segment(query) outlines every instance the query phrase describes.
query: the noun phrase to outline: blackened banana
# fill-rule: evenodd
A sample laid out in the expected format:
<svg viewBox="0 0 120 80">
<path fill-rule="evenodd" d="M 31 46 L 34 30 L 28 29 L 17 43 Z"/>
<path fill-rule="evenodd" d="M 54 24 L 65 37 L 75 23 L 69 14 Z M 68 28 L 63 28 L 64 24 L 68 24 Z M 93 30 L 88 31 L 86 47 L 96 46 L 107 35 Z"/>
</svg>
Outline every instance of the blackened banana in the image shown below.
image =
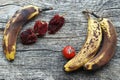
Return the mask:
<svg viewBox="0 0 120 80">
<path fill-rule="evenodd" d="M 16 49 L 16 44 L 17 36 L 20 31 L 25 23 L 29 20 L 33 18 L 35 16 L 36 16 L 41 12 L 47 10 L 51 10 L 52 8 L 39 9 L 37 6 L 29 5 L 30 6 L 26 6 L 17 11 L 16 12 L 12 17 L 7 23 L 4 31 L 3 42 L 3 49 L 7 59 L 10 61 L 13 61 L 15 57 Z"/>
<path fill-rule="evenodd" d="M 110 20 L 109 20 L 105 18 L 101 18 L 95 14 L 94 13 L 90 13 L 93 15 L 98 18 L 98 22 L 99 22 L 102 28 L 103 32 L 103 41 L 101 42 L 103 42 L 100 50 L 95 57 L 90 60 L 84 65 L 85 69 L 90 70 L 94 70 L 98 69 L 102 67 L 109 62 L 114 55 L 115 54 L 115 50 L 117 41 L 117 36 L 115 28 Z"/>
</svg>

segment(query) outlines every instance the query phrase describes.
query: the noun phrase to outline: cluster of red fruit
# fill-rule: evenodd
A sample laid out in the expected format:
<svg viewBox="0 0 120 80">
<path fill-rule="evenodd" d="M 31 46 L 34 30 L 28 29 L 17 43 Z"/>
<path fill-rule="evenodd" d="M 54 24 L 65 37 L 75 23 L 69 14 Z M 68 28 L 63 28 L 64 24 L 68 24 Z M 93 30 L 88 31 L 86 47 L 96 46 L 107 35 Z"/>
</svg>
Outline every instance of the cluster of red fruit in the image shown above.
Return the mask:
<svg viewBox="0 0 120 80">
<path fill-rule="evenodd" d="M 54 34 L 58 31 L 59 31 L 60 28 L 64 25 L 65 21 L 64 17 L 57 14 L 58 15 L 55 15 L 50 21 L 48 25 L 47 22 L 38 20 L 39 21 L 36 21 L 33 29 L 28 29 L 24 31 L 20 34 L 21 42 L 24 44 L 31 44 L 36 42 L 38 37 L 43 37 L 47 32 L 47 30 L 49 34 Z"/>
<path fill-rule="evenodd" d="M 47 22 L 43 21 L 39 21 L 39 20 L 35 22 L 35 24 L 33 28 L 34 29 L 28 29 L 24 31 L 20 34 L 21 42 L 24 44 L 31 44 L 36 42 L 38 37 L 43 37 L 47 32 L 47 30 L 49 34 L 54 34 L 58 31 L 59 31 L 62 26 L 64 25 L 65 21 L 64 17 L 59 15 L 55 15 L 50 21 L 48 25 Z M 75 55 L 75 49 L 71 46 L 65 46 L 62 51 L 64 57 L 68 59 L 70 59 L 74 57 Z"/>
</svg>

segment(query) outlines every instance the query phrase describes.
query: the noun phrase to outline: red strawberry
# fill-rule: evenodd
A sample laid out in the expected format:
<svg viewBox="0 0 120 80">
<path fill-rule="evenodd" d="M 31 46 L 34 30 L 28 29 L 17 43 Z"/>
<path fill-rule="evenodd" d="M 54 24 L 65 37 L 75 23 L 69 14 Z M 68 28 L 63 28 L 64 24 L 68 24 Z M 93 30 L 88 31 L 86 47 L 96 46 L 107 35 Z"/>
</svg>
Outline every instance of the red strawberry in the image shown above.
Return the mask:
<svg viewBox="0 0 120 80">
<path fill-rule="evenodd" d="M 54 34 L 58 31 L 59 31 L 60 28 L 64 25 L 65 21 L 64 17 L 57 14 L 50 20 L 48 27 L 48 33 L 50 34 Z"/>
<path fill-rule="evenodd" d="M 45 35 L 48 29 L 48 24 L 44 21 L 39 21 L 39 20 L 35 22 L 34 29 L 34 33 L 39 37 L 41 37 Z"/>
<path fill-rule="evenodd" d="M 37 37 L 33 31 L 32 29 L 28 29 L 24 31 L 20 34 L 20 37 L 23 44 L 31 44 L 36 42 L 37 41 Z"/>
</svg>

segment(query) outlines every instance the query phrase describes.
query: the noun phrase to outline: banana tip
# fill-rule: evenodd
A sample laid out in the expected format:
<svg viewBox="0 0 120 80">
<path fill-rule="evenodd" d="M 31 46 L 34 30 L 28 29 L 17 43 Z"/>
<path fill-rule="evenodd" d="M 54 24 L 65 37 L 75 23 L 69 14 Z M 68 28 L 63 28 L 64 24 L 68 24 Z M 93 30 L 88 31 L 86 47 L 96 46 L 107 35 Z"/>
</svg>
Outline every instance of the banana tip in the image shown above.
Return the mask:
<svg viewBox="0 0 120 80">
<path fill-rule="evenodd" d="M 64 69 L 67 73 L 68 72 L 71 70 L 67 67 L 64 67 Z"/>
<path fill-rule="evenodd" d="M 12 59 L 8 61 L 12 62 L 15 61 L 13 60 L 15 59 Z"/>
<path fill-rule="evenodd" d="M 92 70 L 92 65 L 89 65 L 85 64 L 84 66 L 85 70 Z"/>
<path fill-rule="evenodd" d="M 6 54 L 6 57 L 8 61 L 13 62 L 15 57 L 13 54 L 8 54 L 10 53 Z"/>
</svg>

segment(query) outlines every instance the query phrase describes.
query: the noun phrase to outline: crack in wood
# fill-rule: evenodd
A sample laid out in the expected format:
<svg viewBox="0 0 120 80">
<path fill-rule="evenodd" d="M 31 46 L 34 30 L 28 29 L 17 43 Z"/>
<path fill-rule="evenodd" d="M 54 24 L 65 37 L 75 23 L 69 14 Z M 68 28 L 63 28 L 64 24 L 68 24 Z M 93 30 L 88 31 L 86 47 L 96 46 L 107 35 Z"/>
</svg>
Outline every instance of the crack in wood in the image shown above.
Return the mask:
<svg viewBox="0 0 120 80">
<path fill-rule="evenodd" d="M 44 37 L 44 39 L 64 39 L 62 38 L 66 39 L 64 38 L 70 38 L 70 39 L 74 38 L 78 38 L 82 36 L 76 36 L 72 37 L 74 36 L 64 37 L 58 37 L 54 36 L 56 37 Z"/>
<path fill-rule="evenodd" d="M 110 10 L 115 9 L 116 10 L 120 9 L 119 7 L 114 7 L 110 8 L 103 9 L 105 10 Z"/>
<path fill-rule="evenodd" d="M 2 4 L 4 5 L 0 5 L 0 7 L 3 7 L 11 5 L 19 6 L 21 5 L 15 4 Z"/>
<path fill-rule="evenodd" d="M 0 32 L 3 32 L 4 30 L 4 28 L 0 28 Z"/>
<path fill-rule="evenodd" d="M 33 51 L 50 51 L 57 52 L 61 52 L 61 50 L 57 51 L 59 50 L 57 50 L 45 49 L 31 49 L 27 50 L 17 50 L 15 51 L 20 52 Z"/>
<path fill-rule="evenodd" d="M 0 23 L 6 23 L 8 22 L 4 22 L 0 21 Z"/>
</svg>

